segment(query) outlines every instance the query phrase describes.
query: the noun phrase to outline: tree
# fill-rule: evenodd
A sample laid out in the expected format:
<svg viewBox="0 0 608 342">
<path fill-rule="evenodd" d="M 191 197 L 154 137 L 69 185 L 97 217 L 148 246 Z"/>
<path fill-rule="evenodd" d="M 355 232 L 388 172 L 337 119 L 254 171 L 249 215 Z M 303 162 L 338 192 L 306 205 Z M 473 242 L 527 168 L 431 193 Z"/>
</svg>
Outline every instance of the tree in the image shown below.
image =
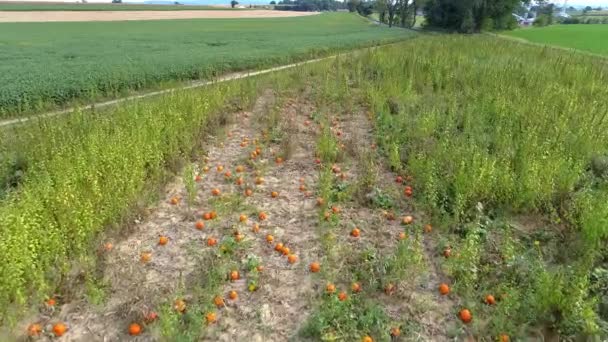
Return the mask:
<svg viewBox="0 0 608 342">
<path fill-rule="evenodd" d="M 231 7 L 234 8 L 239 4 L 238 1 L 234 0 L 232 0 L 231 3 Z"/>
<path fill-rule="evenodd" d="M 593 10 L 594 9 L 590 6 L 586 6 L 583 11 L 583 13 L 586 13 Z"/>
<path fill-rule="evenodd" d="M 372 14 L 373 13 L 374 5 L 375 4 L 370 1 L 365 1 L 367 2 L 359 2 L 357 7 L 356 9 L 359 14 L 366 17 Z"/>
<path fill-rule="evenodd" d="M 466 33 L 478 32 L 484 29 L 504 29 L 513 28 L 515 19 L 512 14 L 520 4 L 520 0 L 429 0 L 424 7 L 426 20 L 429 26 Z"/>
<path fill-rule="evenodd" d="M 270 2 L 270 5 L 276 5 L 276 0 L 275 2 L 274 0 Z"/>
<path fill-rule="evenodd" d="M 361 2 L 358 0 L 348 0 L 347 5 L 347 9 L 348 7 L 349 12 L 355 12 L 359 6 Z"/>
</svg>

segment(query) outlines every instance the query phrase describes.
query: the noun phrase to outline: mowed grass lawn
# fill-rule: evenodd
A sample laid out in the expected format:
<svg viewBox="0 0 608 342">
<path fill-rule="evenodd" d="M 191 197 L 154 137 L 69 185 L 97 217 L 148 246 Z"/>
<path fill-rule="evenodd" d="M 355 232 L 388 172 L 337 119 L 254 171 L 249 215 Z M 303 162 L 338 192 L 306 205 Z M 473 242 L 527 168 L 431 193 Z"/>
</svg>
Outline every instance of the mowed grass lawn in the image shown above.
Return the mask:
<svg viewBox="0 0 608 342">
<path fill-rule="evenodd" d="M 90 99 L 116 96 L 127 91 L 153 87 L 164 81 L 195 79 L 230 71 L 261 67 L 310 58 L 334 51 L 407 38 L 413 35 L 412 31 L 383 27 L 350 13 L 328 13 L 307 17 L 260 19 L 207 19 L 109 22 L 31 23 L 0 23 L 0 117 L 8 117 L 61 105 L 76 99 Z"/>
<path fill-rule="evenodd" d="M 509 36 L 522 38 L 531 42 L 558 46 L 577 49 L 604 55 L 608 55 L 608 25 L 598 24 L 582 24 L 578 25 L 555 25 L 539 28 L 521 29 L 503 33 Z"/>
</svg>

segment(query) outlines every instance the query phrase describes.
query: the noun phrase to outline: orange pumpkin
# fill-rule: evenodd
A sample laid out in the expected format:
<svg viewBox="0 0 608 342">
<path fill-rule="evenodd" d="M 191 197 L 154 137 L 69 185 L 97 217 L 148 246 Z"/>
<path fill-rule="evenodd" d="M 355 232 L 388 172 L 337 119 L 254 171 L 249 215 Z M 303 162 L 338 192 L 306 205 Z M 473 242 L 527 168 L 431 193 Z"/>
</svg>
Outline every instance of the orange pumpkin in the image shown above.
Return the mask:
<svg viewBox="0 0 608 342">
<path fill-rule="evenodd" d="M 262 177 L 257 177 L 255 181 L 256 186 L 257 185 L 260 185 L 264 183 L 264 178 Z"/>
<path fill-rule="evenodd" d="M 142 263 L 146 263 L 150 261 L 152 257 L 152 253 L 150 252 L 144 252 L 140 254 L 140 259 Z"/>
<path fill-rule="evenodd" d="M 396 337 L 400 336 L 401 333 L 399 327 L 392 327 L 390 330 L 390 332 L 391 336 Z"/>
<path fill-rule="evenodd" d="M 279 165 L 283 163 L 283 158 L 279 157 L 278 156 L 275 160 L 276 164 L 277 164 Z"/>
<path fill-rule="evenodd" d="M 252 189 L 247 188 L 245 191 L 245 196 L 248 197 L 252 195 L 253 193 Z"/>
<path fill-rule="evenodd" d="M 42 327 L 41 325 L 37 323 L 32 323 L 34 324 L 29 325 L 27 330 L 28 334 L 28 336 L 33 336 L 31 337 L 39 336 L 42 332 Z"/>
<path fill-rule="evenodd" d="M 302 183 L 299 187 L 299 191 L 304 192 L 307 190 L 306 186 L 303 184 Z"/>
<path fill-rule="evenodd" d="M 328 283 L 326 286 L 326 291 L 328 294 L 332 294 L 335 293 L 336 289 L 335 285 L 331 283 Z"/>
<path fill-rule="evenodd" d="M 318 197 L 316 201 L 317 206 L 323 206 L 325 202 L 325 201 L 322 197 Z"/>
<path fill-rule="evenodd" d="M 291 264 L 293 264 L 297 262 L 297 256 L 293 254 L 289 254 L 288 257 L 288 262 Z"/>
<path fill-rule="evenodd" d="M 493 305 L 496 304 L 496 301 L 493 295 L 487 295 L 485 298 L 485 303 L 489 305 Z"/>
<path fill-rule="evenodd" d="M 177 205 L 179 202 L 179 198 L 177 197 L 173 197 L 170 199 L 170 203 L 173 205 Z"/>
<path fill-rule="evenodd" d="M 336 206 L 332 206 L 332 208 L 331 208 L 333 213 L 336 214 L 340 213 L 341 209 L 340 208 Z"/>
<path fill-rule="evenodd" d="M 182 313 L 185 312 L 186 308 L 186 304 L 184 300 L 180 299 L 176 299 L 174 303 L 174 309 L 178 312 Z"/>
<path fill-rule="evenodd" d="M 60 337 L 64 335 L 67 331 L 68 330 L 67 326 L 63 323 L 59 322 L 54 325 L 52 329 L 54 334 L 56 337 Z"/>
<path fill-rule="evenodd" d="M 236 300 L 238 297 L 238 295 L 236 291 L 233 290 L 229 292 L 229 298 L 232 300 Z"/>
<path fill-rule="evenodd" d="M 471 312 L 467 309 L 463 309 L 459 312 L 459 316 L 462 322 L 466 324 L 470 323 L 472 320 L 472 316 Z"/>
<path fill-rule="evenodd" d="M 47 300 L 46 303 L 47 306 L 52 307 L 56 305 L 56 300 L 53 298 L 51 298 Z"/>
<path fill-rule="evenodd" d="M 212 190 L 212 195 L 214 196 L 218 196 L 222 193 L 221 192 L 219 189 L 215 188 L 213 189 Z"/>
<path fill-rule="evenodd" d="M 213 247 L 213 246 L 217 245 L 217 240 L 214 238 L 208 238 L 207 241 L 207 246 Z"/>
<path fill-rule="evenodd" d="M 430 224 L 426 224 L 424 227 L 424 231 L 427 233 L 431 233 L 432 231 L 432 225 Z"/>
<path fill-rule="evenodd" d="M 441 283 L 439 287 L 439 293 L 442 295 L 447 295 L 450 291 L 450 289 L 448 285 L 444 283 Z"/>
<path fill-rule="evenodd" d="M 499 337 L 499 341 L 502 342 L 508 342 L 510 341 L 510 337 L 506 334 L 500 334 Z"/>
<path fill-rule="evenodd" d="M 239 221 L 242 222 L 246 222 L 247 220 L 247 216 L 243 214 L 242 213 L 239 217 Z"/>
<path fill-rule="evenodd" d="M 244 181 L 242 177 L 238 177 L 235 182 L 236 185 L 242 185 Z"/>
<path fill-rule="evenodd" d="M 274 239 L 274 237 L 273 236 L 269 234 L 269 235 L 266 236 L 266 240 L 268 243 L 272 243 Z"/>
<path fill-rule="evenodd" d="M 348 297 L 346 293 L 343 291 L 341 291 L 338 295 L 338 299 L 341 301 L 345 301 Z"/>
<path fill-rule="evenodd" d="M 354 228 L 351 232 L 350 235 L 353 237 L 358 238 L 360 235 L 360 230 L 358 228 Z"/>
<path fill-rule="evenodd" d="M 113 248 L 113 244 L 109 242 L 105 243 L 103 247 L 105 251 L 109 251 L 108 252 L 112 250 Z"/>
<path fill-rule="evenodd" d="M 207 213 L 204 213 L 202 217 L 203 217 L 204 220 L 211 220 L 211 213 L 209 212 L 205 212 Z"/>
<path fill-rule="evenodd" d="M 321 267 L 320 263 L 316 262 L 312 262 L 309 267 L 311 272 L 313 273 L 317 273 L 319 272 Z"/>
<path fill-rule="evenodd" d="M 223 298 L 219 296 L 215 296 L 214 299 L 214 304 L 219 308 L 225 306 L 225 303 Z"/>
<path fill-rule="evenodd" d="M 231 271 L 230 275 L 230 279 L 233 281 L 235 281 L 239 279 L 240 277 L 240 275 L 238 271 L 236 270 L 232 270 L 234 271 Z"/>
<path fill-rule="evenodd" d="M 134 336 L 140 335 L 142 331 L 142 327 L 138 324 L 137 323 L 133 323 L 129 325 L 128 331 L 129 335 Z"/>
<path fill-rule="evenodd" d="M 158 244 L 162 246 L 166 245 L 167 244 L 169 240 L 168 237 L 164 236 L 160 236 L 159 239 Z"/>
<path fill-rule="evenodd" d="M 352 284 L 351 287 L 352 292 L 357 293 L 361 292 L 362 288 L 360 284 L 356 282 Z"/>
<path fill-rule="evenodd" d="M 217 214 L 216 211 L 211 211 L 210 214 L 211 219 L 213 219 L 217 218 Z"/>
<path fill-rule="evenodd" d="M 204 229 L 205 225 L 203 221 L 197 221 L 195 225 L 196 229 L 200 230 Z"/>
<path fill-rule="evenodd" d="M 368 335 L 367 335 L 363 337 L 361 341 L 364 342 L 373 342 L 373 339 Z"/>
<path fill-rule="evenodd" d="M 254 223 L 252 227 L 252 232 L 257 233 L 260 231 L 260 228 L 258 224 L 256 223 Z"/>
<path fill-rule="evenodd" d="M 238 165 L 235 170 L 238 173 L 244 172 L 245 169 L 244 166 L 240 165 Z"/>
<path fill-rule="evenodd" d="M 279 193 L 276 191 L 272 191 L 271 193 L 271 197 L 274 198 L 278 197 Z"/>
<path fill-rule="evenodd" d="M 407 234 L 404 232 L 400 232 L 398 235 L 398 240 L 403 240 L 407 239 Z"/>
<path fill-rule="evenodd" d="M 284 245 L 281 243 L 277 243 L 275 246 L 275 251 L 280 252 L 283 250 Z"/>
<path fill-rule="evenodd" d="M 260 212 L 258 216 L 259 219 L 262 220 L 262 221 L 267 219 L 267 214 L 264 212 Z"/>
<path fill-rule="evenodd" d="M 216 314 L 213 312 L 209 312 L 205 314 L 206 321 L 208 325 L 216 323 Z"/>
</svg>

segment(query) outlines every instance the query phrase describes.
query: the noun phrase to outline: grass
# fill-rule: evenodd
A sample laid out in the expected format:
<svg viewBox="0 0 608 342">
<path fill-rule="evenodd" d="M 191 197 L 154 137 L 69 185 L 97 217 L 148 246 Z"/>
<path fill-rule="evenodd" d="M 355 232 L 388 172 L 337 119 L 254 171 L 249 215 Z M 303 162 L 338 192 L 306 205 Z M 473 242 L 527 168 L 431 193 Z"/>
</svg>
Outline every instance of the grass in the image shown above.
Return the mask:
<svg viewBox="0 0 608 342">
<path fill-rule="evenodd" d="M 608 36 L 608 25 L 600 24 L 579 24 L 575 25 L 555 25 L 539 28 L 520 29 L 502 33 L 512 37 L 521 38 L 531 42 L 550 45 L 554 45 L 567 48 L 571 48 L 603 55 L 608 55 L 608 44 L 605 44 L 605 37 Z"/>
<path fill-rule="evenodd" d="M 63 4 L 52 3 L 54 4 L 36 3 L 8 3 L 0 3 L 0 11 L 167 11 L 190 10 L 240 10 L 227 7 L 202 6 L 194 5 L 155 5 L 133 4 L 71 4 L 67 3 Z"/>
<path fill-rule="evenodd" d="M 206 78 L 228 71 L 256 68 L 305 59 L 337 51 L 410 37 L 412 32 L 379 27 L 356 15 L 345 13 L 328 13 L 320 15 L 296 18 L 180 20 L 72 23 L 0 23 L 0 60 L 0 83 L 4 84 L 0 97 L 0 117 L 17 116 L 62 105 L 74 100 L 84 100 L 120 96 L 129 91 L 151 88 L 170 81 Z"/>
</svg>

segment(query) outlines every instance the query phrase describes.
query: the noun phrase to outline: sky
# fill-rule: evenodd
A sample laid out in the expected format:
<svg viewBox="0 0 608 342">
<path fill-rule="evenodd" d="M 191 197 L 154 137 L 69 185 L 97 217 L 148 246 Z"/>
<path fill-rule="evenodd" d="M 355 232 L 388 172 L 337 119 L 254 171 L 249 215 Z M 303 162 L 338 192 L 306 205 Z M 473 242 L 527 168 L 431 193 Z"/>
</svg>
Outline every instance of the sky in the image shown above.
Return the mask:
<svg viewBox="0 0 608 342">
<path fill-rule="evenodd" d="M 568 6 L 580 6 L 584 5 L 595 6 L 608 6 L 608 0 L 568 0 Z M 24 2 L 57 2 L 62 0 L 18 0 Z M 108 3 L 112 0 L 88 0 L 88 2 L 101 3 Z M 143 4 L 144 0 L 123 0 L 123 2 L 135 3 L 140 2 Z M 553 1 L 555 4 L 560 6 L 565 2 L 562 0 Z M 63 0 L 68 2 L 76 2 L 76 0 Z M 196 2 L 204 3 L 206 0 L 200 0 Z M 208 2 L 214 2 L 213 0 Z"/>
</svg>

